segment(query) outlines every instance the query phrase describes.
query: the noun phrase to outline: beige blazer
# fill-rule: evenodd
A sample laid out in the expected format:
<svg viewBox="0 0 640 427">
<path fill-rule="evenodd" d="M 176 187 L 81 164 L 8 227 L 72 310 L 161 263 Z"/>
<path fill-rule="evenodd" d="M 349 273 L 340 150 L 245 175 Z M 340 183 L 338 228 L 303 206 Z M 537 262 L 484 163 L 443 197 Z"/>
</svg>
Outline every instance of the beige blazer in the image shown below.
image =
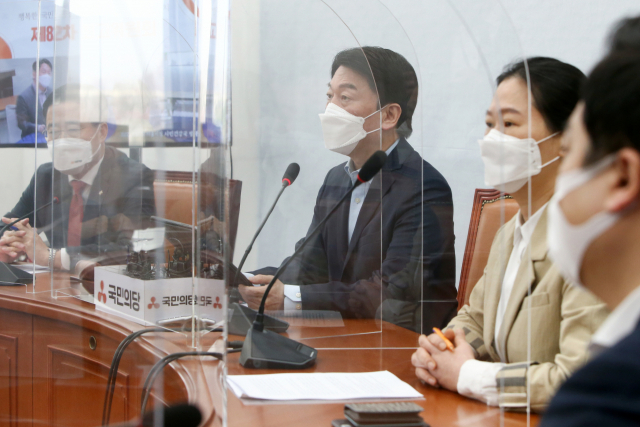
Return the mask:
<svg viewBox="0 0 640 427">
<path fill-rule="evenodd" d="M 529 247 L 525 252 L 508 304 L 498 337 L 494 333 L 503 277 L 512 250 L 515 226 L 515 217 L 501 227 L 494 239 L 484 273 L 472 291 L 468 305 L 464 306 L 447 327 L 462 327 L 465 331 L 467 340 L 476 351 L 478 360 L 508 363 L 499 373 L 496 379 L 500 395 L 500 406 L 507 408 L 526 408 L 529 395 L 532 411 L 542 411 L 560 385 L 577 369 L 588 360 L 587 347 L 592 335 L 608 315 L 608 311 L 603 303 L 589 292 L 574 286 L 564 280 L 547 255 L 547 213 L 545 208 L 532 235 L 530 245 L 530 259 L 526 259 Z M 496 341 L 504 344 L 506 360 L 501 360 L 496 350 Z"/>
</svg>

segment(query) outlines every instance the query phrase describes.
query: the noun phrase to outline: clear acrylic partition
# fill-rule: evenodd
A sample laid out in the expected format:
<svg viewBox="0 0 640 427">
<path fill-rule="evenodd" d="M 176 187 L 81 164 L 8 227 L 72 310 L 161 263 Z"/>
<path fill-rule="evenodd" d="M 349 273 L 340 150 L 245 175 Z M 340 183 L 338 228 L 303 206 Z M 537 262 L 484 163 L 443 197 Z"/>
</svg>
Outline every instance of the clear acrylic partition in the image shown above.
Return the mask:
<svg viewBox="0 0 640 427">
<path fill-rule="evenodd" d="M 481 348 L 483 360 L 506 363 L 512 373 L 532 359 L 531 329 L 530 294 L 534 280 L 530 247 L 522 255 L 522 262 L 511 294 L 506 296 L 508 308 L 500 314 L 496 314 L 506 270 L 513 248 L 513 231 L 495 235 L 500 230 L 512 230 L 511 224 L 521 205 L 532 206 L 531 185 L 535 185 L 534 170 L 524 170 L 524 185 L 515 198 L 507 192 L 504 183 L 493 187 L 486 182 L 484 156 L 489 156 L 493 162 L 491 173 L 505 182 L 514 165 L 506 145 L 514 143 L 509 137 L 499 137 L 492 153 L 480 149 L 479 140 L 493 128 L 507 135 L 513 135 L 510 121 L 517 121 L 516 137 L 524 139 L 531 136 L 531 98 L 526 67 L 524 79 L 517 77 L 519 93 L 509 90 L 497 91 L 497 78 L 509 65 L 527 58 L 512 20 L 501 0 L 468 3 L 462 7 L 451 1 L 439 3 L 421 2 L 413 11 L 423 19 L 423 27 L 413 40 L 415 45 L 420 44 L 422 127 L 426 132 L 423 138 L 423 157 L 445 176 L 453 192 L 456 280 L 460 304 L 474 305 L 471 311 L 467 305 L 460 315 L 451 321 L 451 325 L 464 328 L 475 349 Z M 524 368 L 524 378 L 509 378 L 499 382 L 498 393 L 499 421 L 496 416 L 496 425 L 516 420 L 530 424 L 531 401 L 530 396 L 531 386 Z M 459 408 L 459 424 L 472 423 L 477 411 Z M 518 342 L 519 348 L 509 347 L 510 355 L 504 348 L 505 337 Z M 514 338 L 513 329 L 521 333 L 524 321 L 526 334 L 519 341 Z M 478 284 L 483 286 L 469 302 L 471 291 Z M 538 227 L 533 238 L 537 238 L 547 230 Z M 501 321 L 502 325 L 497 337 L 495 331 L 496 323 Z M 532 164 L 533 150 L 528 153 L 528 165 Z M 527 413 L 526 417 L 514 415 L 514 411 Z M 504 113 L 515 107 L 518 113 Z M 478 313 L 485 313 L 478 325 Z M 425 300 L 425 314 L 430 303 Z M 482 348 L 488 348 L 488 355 Z"/>
<path fill-rule="evenodd" d="M 281 282 L 301 289 L 274 287 L 276 302 L 265 310 L 271 321 L 287 321 L 288 329 L 280 334 L 315 349 L 316 363 L 304 372 L 391 371 L 432 399 L 435 395 L 414 377 L 410 359 L 421 333 L 430 334 L 433 327 L 446 327 L 458 307 L 455 288 L 470 288 L 469 241 L 475 189 L 487 188 L 478 141 L 485 134 L 485 113 L 496 93 L 495 79 L 506 64 L 524 57 L 514 26 L 499 0 L 484 1 L 459 9 L 454 2 L 299 0 L 233 2 L 226 0 L 150 0 L 95 2 L 87 0 L 0 1 L 0 101 L 17 107 L 0 111 L 0 144 L 20 143 L 34 148 L 1 159 L 4 167 L 15 175 L 15 188 L 3 188 L 4 209 L 16 217 L 42 207 L 28 219 L 42 237 L 23 256 L 21 269 L 34 273 L 35 281 L 0 289 L 6 305 L 0 310 L 2 333 L 13 338 L 6 347 L 24 364 L 2 367 L 27 385 L 21 395 L 30 397 L 2 412 L 17 420 L 46 420 L 54 425 L 104 424 L 105 390 L 112 360 L 124 338 L 134 331 L 149 330 L 125 349 L 113 389 L 110 422 L 122 422 L 141 414 L 143 387 L 151 393 L 146 409 L 187 401 L 198 404 L 206 419 L 225 425 L 243 425 L 253 417 L 277 418 L 283 409 L 246 407 L 227 388 L 227 375 L 284 372 L 289 370 L 254 370 L 240 366 L 240 355 L 228 350 L 225 341 L 241 341 L 251 322 L 256 300 L 240 286 L 236 268 L 281 188 L 281 176 L 289 164 L 296 161 L 302 169 L 294 184 L 285 190 L 240 271 L 272 276 L 310 230 L 346 192 L 352 180 L 343 167 L 349 157 L 326 149 L 319 114 L 326 112 L 328 82 L 337 94 L 330 69 L 335 55 L 346 49 L 355 49 L 352 59 L 370 70 L 345 76 L 374 102 L 357 112 L 362 117 L 386 106 L 386 98 L 364 46 L 380 46 L 403 56 L 415 71 L 418 87 L 405 108 L 416 104 L 411 124 L 396 131 L 402 136 L 367 192 L 350 197 L 309 245 L 282 273 Z M 504 405 L 493 415 L 480 403 L 461 404 L 455 410 L 460 425 L 494 415 L 497 423 L 513 418 Z M 225 353 L 220 364 L 211 356 L 181 358 L 163 369 L 152 367 L 168 354 L 193 351 Z M 497 225 L 504 225 L 513 213 L 513 199 L 498 193 L 489 204 L 499 207 Z M 497 241 L 500 279 L 511 254 L 511 241 Z M 389 141 L 375 130 L 364 139 L 372 147 L 387 149 Z M 20 102 L 35 114 L 30 128 L 17 111 Z M 529 316 L 526 356 L 503 363 L 525 362 L 532 353 Z M 365 122 L 367 132 L 381 126 L 380 113 Z M 426 422 L 439 415 L 434 407 L 424 413 Z M 17 96 L 33 86 L 31 101 Z M 494 119 L 505 130 L 499 104 Z M 514 391 L 502 384 L 501 399 Z M 11 92 L 4 86 L 8 75 L 12 82 Z M 351 208 L 362 203 L 358 216 Z"/>
<path fill-rule="evenodd" d="M 445 328 L 458 309 L 457 289 L 462 276 L 469 291 L 482 276 L 476 272 L 470 284 L 469 264 L 474 253 L 468 244 L 477 239 L 477 216 L 474 231 L 470 232 L 476 189 L 487 189 L 479 143 L 486 131 L 485 117 L 496 92 L 496 79 L 507 65 L 525 57 L 510 17 L 499 0 L 485 1 L 459 9 L 454 2 L 326 1 L 255 2 L 232 10 L 234 29 L 233 80 L 234 177 L 242 179 L 245 187 L 238 238 L 239 249 L 245 248 L 276 197 L 282 172 L 291 161 L 301 165 L 300 177 L 280 200 L 247 259 L 242 271 L 272 274 L 276 269 L 258 270 L 266 266 L 276 267 L 293 253 L 295 242 L 307 233 L 316 204 L 324 202 L 324 193 L 317 194 L 332 166 L 341 170 L 347 157 L 329 152 L 324 146 L 322 129 L 316 115 L 324 110 L 323 96 L 334 56 L 343 49 L 377 45 L 403 55 L 417 73 L 419 88 L 408 145 L 421 159 L 416 168 L 403 171 L 421 177 L 419 195 L 410 200 L 419 206 L 419 217 L 396 243 L 402 245 L 402 259 L 393 259 L 385 227 L 404 227 L 396 207 L 385 203 L 391 196 L 401 200 L 411 183 L 393 188 L 391 195 L 378 189 L 377 200 L 384 207 L 371 219 L 379 221 L 380 269 L 368 277 L 346 278 L 351 271 L 341 269 L 335 279 L 324 271 L 324 280 L 284 274 L 283 284 L 300 285 L 302 297 L 294 305 L 297 315 L 283 310 L 290 327 L 284 335 L 317 350 L 316 364 L 304 372 L 367 371 L 390 370 L 431 398 L 437 397 L 414 376 L 410 361 L 420 333 L 431 334 L 433 327 Z M 451 423 L 470 424 L 482 417 L 493 417 L 496 426 L 513 419 L 527 424 L 529 417 L 510 413 L 516 407 L 503 404 L 515 390 L 502 385 L 500 409 L 491 409 L 481 403 L 465 400 L 446 417 L 433 407 L 424 413 L 426 423 L 441 417 Z M 252 415 L 265 420 L 282 416 L 279 406 L 264 406 L 253 412 L 249 401 L 240 402 L 231 390 L 227 391 L 228 425 L 243 425 Z M 491 196 L 493 234 L 514 216 L 514 200 L 502 191 Z M 322 235 L 324 247 L 317 256 L 318 268 L 326 268 L 327 259 L 340 258 L 340 246 L 328 240 L 336 233 L 341 239 L 346 231 L 336 226 Z M 295 372 L 287 369 L 249 369 L 240 365 L 238 355 L 227 356 L 226 374 L 237 375 Z M 498 269 L 492 274 L 502 279 L 513 243 L 505 238 L 497 244 Z M 346 281 L 343 292 L 315 293 L 318 281 Z M 366 301 L 369 311 L 339 310 L 336 301 Z M 493 117 L 499 130 L 506 131 L 499 101 Z M 339 311 L 342 323 L 328 324 L 326 311 Z M 394 171 L 382 170 L 381 180 L 400 180 Z M 476 251 L 487 257 L 492 236 Z M 499 176 L 508 165 L 506 155 L 498 162 Z M 304 404 L 299 411 L 312 415 L 317 408 Z M 526 104 L 520 113 L 528 118 L 530 101 L 525 92 Z M 530 410 L 527 395 L 518 410 Z M 522 352 L 530 355 L 530 333 Z M 495 362 L 514 362 L 496 355 Z M 236 263 L 242 258 L 242 251 L 235 251 Z M 240 339 L 229 331 L 229 339 Z M 377 86 L 379 103 L 383 96 Z M 353 289 L 348 286 L 361 279 Z"/>
<path fill-rule="evenodd" d="M 37 227 L 33 243 L 20 248 L 20 262 L 0 265 L 4 278 L 13 273 L 20 285 L 0 287 L 5 304 L 0 312 L 1 334 L 12 338 L 1 345 L 11 356 L 2 360 L 2 394 L 7 397 L 0 419 L 18 423 L 33 419 L 53 425 L 105 425 L 134 419 L 146 411 L 162 412 L 162 406 L 188 402 L 198 405 L 205 419 L 212 419 L 216 365 L 226 347 L 214 343 L 221 337 L 225 314 L 225 259 L 232 257 L 238 211 L 229 211 L 227 201 L 239 196 L 240 186 L 228 183 L 227 155 L 230 136 L 229 7 L 226 1 L 150 0 L 94 2 L 87 0 L 50 1 L 0 1 L 0 99 L 12 106 L 9 117 L 0 115 L 0 142 L 33 147 L 2 158 L 3 169 L 13 174 L 15 191 L 3 187 L 3 208 L 10 218 L 26 216 L 30 222 L 15 225 L 30 236 Z M 208 354 L 181 358 L 164 367 L 156 364 L 169 354 L 200 351 Z M 33 120 L 20 116 L 21 111 L 35 111 Z M 118 371 L 111 369 L 121 349 Z M 127 336 L 135 332 L 142 332 L 125 345 Z M 32 62 L 39 64 L 32 76 Z M 163 425 L 160 417 L 152 425 Z"/>
<path fill-rule="evenodd" d="M 233 178 L 243 181 L 243 193 L 234 263 L 240 264 L 245 250 L 282 187 L 282 176 L 290 163 L 300 164 L 300 174 L 290 188 L 286 189 L 254 244 L 242 268 L 242 272 L 272 276 L 352 186 L 351 178 L 344 169 L 348 156 L 326 149 L 319 114 L 324 113 L 327 105 L 327 93 L 332 93 L 334 105 L 347 106 L 346 84 L 358 87 L 361 106 L 354 110 L 363 117 L 373 114 L 365 124 L 366 131 L 378 129 L 380 120 L 378 92 L 360 41 L 349 23 L 342 21 L 340 13 L 321 1 L 287 2 L 260 5 L 260 26 L 250 31 L 260 31 L 259 44 L 235 51 L 233 62 L 233 80 L 240 82 L 233 88 Z M 316 235 L 310 236 L 305 247 L 282 272 L 280 279 L 291 298 L 282 296 L 282 289 L 272 289 L 280 298 L 266 307 L 267 314 L 290 323 L 287 336 L 312 347 L 337 346 L 331 337 L 378 333 L 383 329 L 376 315 L 380 304 L 382 260 L 380 195 L 385 185 L 380 174 L 372 182 L 368 193 L 360 188 L 340 206 Z M 364 75 L 347 75 L 342 81 L 332 80 L 331 68 L 334 56 L 345 49 L 354 49 L 351 59 L 361 65 Z M 354 171 L 383 143 L 381 132 L 374 131 L 365 137 L 366 146 Z M 241 285 L 240 292 L 231 291 L 230 328 L 234 328 L 233 303 L 245 301 L 256 309 L 260 299 L 253 299 Z M 360 216 L 349 221 L 350 205 L 360 205 Z M 240 11 L 232 11 L 232 21 L 244 19 Z M 349 226 L 353 235 L 349 242 Z"/>
</svg>

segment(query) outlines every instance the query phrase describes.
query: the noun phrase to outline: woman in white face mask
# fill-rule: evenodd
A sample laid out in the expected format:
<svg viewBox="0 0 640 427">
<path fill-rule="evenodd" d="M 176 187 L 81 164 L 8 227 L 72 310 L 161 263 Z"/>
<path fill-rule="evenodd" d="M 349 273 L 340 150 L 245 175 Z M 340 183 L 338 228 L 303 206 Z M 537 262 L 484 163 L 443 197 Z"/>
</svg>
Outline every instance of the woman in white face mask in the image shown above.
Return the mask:
<svg viewBox="0 0 640 427">
<path fill-rule="evenodd" d="M 583 100 L 572 115 L 565 140 L 566 154 L 556 185 L 556 193 L 550 203 L 548 236 L 551 255 L 561 272 L 579 286 L 584 286 L 602 299 L 613 312 L 593 337 L 590 347 L 595 358 L 565 383 L 553 400 L 543 421 L 542 426 L 622 426 L 637 425 L 640 415 L 640 279 L 640 107 L 640 52 L 626 51 L 605 58 L 592 72 L 583 92 Z M 640 28 L 640 19 L 635 19 L 636 28 Z"/>
<path fill-rule="evenodd" d="M 577 289 L 564 280 L 547 256 L 547 204 L 553 194 L 559 162 L 561 132 L 577 101 L 584 74 L 575 67 L 551 58 L 530 58 L 526 67 L 523 61 L 510 65 L 497 79 L 498 87 L 486 115 L 487 130 L 484 138 L 479 142 L 482 159 L 484 163 L 486 184 L 510 194 L 519 204 L 520 212 L 500 229 L 494 240 L 484 274 L 471 293 L 469 302 L 449 324 L 444 334 L 455 346 L 455 351 L 447 351 L 444 340 L 435 334 L 420 337 L 420 347 L 412 357 L 417 376 L 431 385 L 444 387 L 464 395 L 507 408 L 523 408 L 530 404 L 533 411 L 543 410 L 555 389 L 586 360 L 585 349 L 592 333 L 607 314 L 604 305 L 590 294 Z M 530 77 L 532 109 L 528 112 L 527 70 Z"/>
</svg>

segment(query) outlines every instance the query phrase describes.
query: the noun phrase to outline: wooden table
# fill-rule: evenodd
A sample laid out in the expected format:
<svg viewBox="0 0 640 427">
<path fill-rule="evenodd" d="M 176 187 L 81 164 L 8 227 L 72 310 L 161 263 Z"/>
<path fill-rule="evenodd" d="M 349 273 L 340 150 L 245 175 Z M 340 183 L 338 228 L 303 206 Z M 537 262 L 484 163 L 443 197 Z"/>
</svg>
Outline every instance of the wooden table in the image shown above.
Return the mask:
<svg viewBox="0 0 640 427">
<path fill-rule="evenodd" d="M 51 425 L 79 426 L 99 425 L 107 373 L 115 348 L 124 337 L 141 326 L 112 315 L 97 311 L 93 305 L 64 295 L 82 292 L 80 285 L 69 281 L 68 274 L 55 273 L 53 283 L 54 292 L 26 293 L 34 287 L 0 287 L 0 425 L 36 420 Z M 388 370 L 417 389 L 425 396 L 425 400 L 415 402 L 423 407 L 422 417 L 433 427 L 456 426 L 526 426 L 526 414 L 507 413 L 453 393 L 425 386 L 416 379 L 410 360 L 418 339 L 418 334 L 388 323 L 372 320 L 344 319 L 344 327 L 291 327 L 286 335 L 318 349 L 317 364 L 303 372 L 364 372 Z M 172 352 L 192 350 L 183 334 L 167 333 L 152 335 L 132 345 L 123 358 L 119 372 L 111 422 L 121 422 L 135 417 L 139 412 L 141 386 L 152 365 L 162 356 Z M 218 385 L 219 363 L 210 360 L 183 360 L 166 368 L 162 393 L 158 401 L 167 404 L 188 400 L 199 405 L 204 413 L 205 425 L 221 426 L 220 412 L 215 414 L 213 408 L 222 406 L 221 391 Z M 330 426 L 333 419 L 343 418 L 343 403 L 283 403 L 256 405 L 246 405 L 228 390 L 226 397 L 228 426 Z M 227 374 L 255 374 L 285 372 L 243 369 L 238 363 L 239 353 L 227 355 Z M 38 274 L 36 288 L 40 291 L 50 289 L 50 274 Z M 209 333 L 201 337 L 201 349 L 208 349 L 221 334 Z M 530 425 L 536 425 L 539 417 L 532 415 Z M 92 350 L 90 343 L 92 336 L 97 344 Z M 228 336 L 230 340 L 239 340 L 243 337 Z"/>
<path fill-rule="evenodd" d="M 83 291 L 78 282 L 70 282 L 68 274 L 55 273 L 51 292 L 50 274 L 37 274 L 35 294 L 32 286 L 0 286 L 0 425 L 99 426 L 101 422 L 107 375 L 116 347 L 131 332 L 143 329 L 138 324 L 95 310 L 95 306 L 69 296 Z M 150 334 L 132 344 L 124 354 L 117 377 L 111 416 L 111 423 L 127 421 L 139 416 L 142 386 L 152 366 L 165 354 L 192 350 L 186 334 L 170 332 Z M 208 424 L 212 423 L 215 417 L 204 370 L 218 364 L 210 361 L 182 360 L 166 367 L 154 390 L 149 408 L 155 404 L 168 404 L 189 401 L 199 405 Z"/>
<path fill-rule="evenodd" d="M 426 397 L 424 401 L 414 401 L 425 409 L 420 415 L 433 427 L 458 426 L 527 426 L 527 414 L 506 412 L 448 391 L 423 385 L 415 376 L 410 357 L 417 345 L 418 334 L 389 323 L 372 320 L 344 319 L 345 328 L 302 328 L 290 327 L 287 336 L 318 349 L 317 365 L 301 372 L 367 372 L 388 370 L 415 388 Z M 261 405 L 245 405 L 230 390 L 227 394 L 228 426 L 272 427 L 291 426 L 330 426 L 333 419 L 343 418 L 344 403 L 303 404 L 272 403 Z M 281 373 L 289 371 L 243 369 L 238 362 L 239 354 L 229 354 L 228 359 L 228 375 Z M 531 415 L 531 425 L 535 426 L 539 420 L 538 415 Z M 230 336 L 230 340 L 242 337 Z"/>
</svg>

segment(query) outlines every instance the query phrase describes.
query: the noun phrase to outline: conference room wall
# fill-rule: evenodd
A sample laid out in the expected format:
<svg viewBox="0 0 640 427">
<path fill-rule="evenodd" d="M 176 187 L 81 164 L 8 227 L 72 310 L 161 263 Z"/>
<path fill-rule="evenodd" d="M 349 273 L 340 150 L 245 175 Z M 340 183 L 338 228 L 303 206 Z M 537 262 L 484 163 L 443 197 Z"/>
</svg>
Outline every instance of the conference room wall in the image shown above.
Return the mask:
<svg viewBox="0 0 640 427">
<path fill-rule="evenodd" d="M 300 55 L 294 50 L 304 43 L 285 39 L 289 33 L 275 31 L 296 22 L 296 10 L 288 0 L 264 0 L 260 2 L 259 22 L 234 19 L 234 37 L 242 26 L 246 35 L 253 31 L 256 42 L 237 50 L 234 40 L 233 61 L 240 56 L 259 56 L 259 72 L 233 74 L 233 99 L 243 98 L 245 105 L 260 105 L 259 117 L 269 117 L 269 123 L 255 123 L 255 112 L 249 117 L 243 117 L 242 109 L 234 105 L 234 129 L 243 124 L 260 128 L 259 134 L 239 141 L 236 137 L 234 150 L 242 150 L 243 143 L 255 151 L 255 156 L 235 157 L 234 166 L 238 178 L 244 180 L 243 189 L 254 189 L 260 195 L 255 209 L 243 210 L 237 247 L 244 248 L 275 195 L 281 174 L 290 161 L 297 161 L 302 168 L 298 183 L 283 197 L 254 248 L 254 258 L 247 261 L 246 268 L 277 264 L 293 250 L 294 243 L 304 235 L 310 222 L 317 192 L 328 169 L 344 161 L 344 156 L 327 152 L 323 145 L 318 114 L 323 111 L 325 85 L 328 80 L 333 52 L 314 52 L 325 60 L 295 65 L 298 70 L 307 66 L 314 78 L 309 81 L 317 84 L 317 96 L 306 100 L 286 90 L 289 71 L 282 69 L 283 57 Z M 412 0 L 380 0 L 404 27 L 406 34 L 388 33 L 371 22 L 372 31 L 380 30 L 380 45 L 394 49 L 408 34 L 421 67 L 421 84 L 429 89 L 421 96 L 414 120 L 422 119 L 422 127 L 408 140 L 417 144 L 416 149 L 445 176 L 453 190 L 458 279 L 463 258 L 474 190 L 484 187 L 483 168 L 477 141 L 484 133 L 484 112 L 489 104 L 492 94 L 473 40 L 460 22 L 438 21 L 425 16 L 441 8 L 443 14 L 451 15 L 449 3 Z M 613 24 L 626 15 L 640 13 L 638 1 L 574 0 L 502 0 L 504 12 L 497 20 L 508 14 L 521 45 L 520 51 L 529 56 L 541 55 L 555 57 L 573 64 L 587 73 L 604 51 L 604 40 Z M 451 87 L 450 80 L 438 82 L 439 73 L 428 67 L 439 58 L 451 58 L 450 44 L 443 43 L 438 52 L 438 36 L 457 37 L 460 65 L 478 73 L 471 82 L 461 79 L 459 87 Z M 480 46 L 494 78 L 504 65 L 515 58 L 511 50 L 505 53 L 504 44 L 513 45 L 517 40 L 502 41 L 498 39 L 493 44 Z M 487 5 L 486 1 L 458 0 L 453 2 L 464 17 L 474 17 L 474 13 Z M 301 123 L 300 128 L 317 127 L 317 138 L 312 140 L 286 128 L 285 123 Z M 466 22 L 475 33 L 483 27 L 489 34 L 496 23 L 489 20 L 485 22 Z M 423 107 L 425 93 L 440 101 L 441 111 Z M 319 38 L 313 23 L 304 23 L 311 26 L 299 37 Z M 279 123 L 269 111 L 279 107 L 288 114 Z M 315 78 L 317 63 L 321 63 L 324 80 Z M 352 12 L 366 17 L 367 9 Z M 243 208 L 248 197 L 246 192 L 243 196 Z M 409 54 L 408 59 L 416 66 L 414 58 Z M 294 108 L 281 108 L 289 102 Z M 261 88 L 260 92 L 253 91 L 256 86 Z"/>
</svg>

